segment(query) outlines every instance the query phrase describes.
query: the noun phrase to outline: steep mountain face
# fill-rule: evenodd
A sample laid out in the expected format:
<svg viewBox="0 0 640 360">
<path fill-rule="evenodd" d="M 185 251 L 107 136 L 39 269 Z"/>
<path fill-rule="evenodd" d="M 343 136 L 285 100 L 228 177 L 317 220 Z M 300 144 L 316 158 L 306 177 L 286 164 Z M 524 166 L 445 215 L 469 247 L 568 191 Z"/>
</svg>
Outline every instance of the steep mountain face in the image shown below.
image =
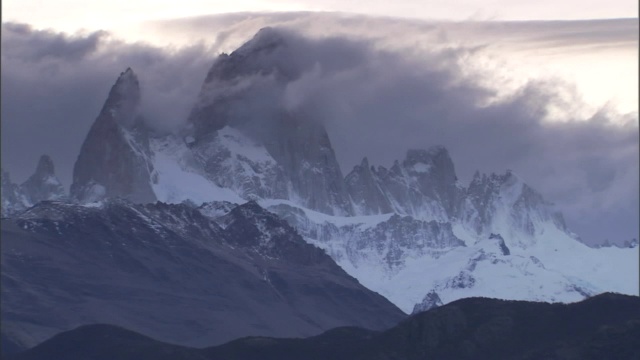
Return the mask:
<svg viewBox="0 0 640 360">
<path fill-rule="evenodd" d="M 365 156 L 360 165 L 356 165 L 352 171 L 345 177 L 347 188 L 353 202 L 356 212 L 360 214 L 382 214 L 391 213 L 393 209 L 391 202 L 387 195 L 386 190 L 380 182 L 374 167 L 369 165 L 368 159 Z"/>
<path fill-rule="evenodd" d="M 25 182 L 20 185 L 13 183 L 8 172 L 2 170 L 2 217 L 12 216 L 28 208 L 41 201 L 48 200 L 65 200 L 67 196 L 64 188 L 55 174 L 55 169 L 53 161 L 48 155 L 41 155 L 34 174 L 29 177 Z"/>
<path fill-rule="evenodd" d="M 518 177 L 509 170 L 503 175 L 490 174 L 490 176 L 482 175 L 476 172 L 472 181 L 469 186 L 462 211 L 462 221 L 477 234 L 487 235 L 491 233 L 499 233 L 507 237 L 520 240 L 519 246 L 527 247 L 526 238 L 534 238 L 544 232 L 543 225 L 548 224 L 569 235 L 575 237 L 566 227 L 562 214 L 553 210 L 551 204 L 547 203 L 540 194 L 526 184 Z"/>
<path fill-rule="evenodd" d="M 211 218 L 213 206 L 198 209 L 184 204 L 172 205 L 163 203 L 135 205 L 119 199 L 84 206 L 45 201 L 2 223 L 2 342 L 24 347 L 32 346 L 55 334 L 84 324 L 107 323 L 126 327 L 172 343 L 195 346 L 210 345 L 249 335 L 276 336 L 310 336 L 337 326 L 360 326 L 373 329 L 383 329 L 393 325 L 405 316 L 400 310 L 383 297 L 365 288 L 347 274 L 323 251 L 305 242 L 290 225 L 252 202 L 236 207 L 223 216 Z"/>
<path fill-rule="evenodd" d="M 381 166 L 377 168 L 370 167 L 366 158 L 348 174 L 345 180 L 356 208 L 361 215 L 382 214 L 392 212 L 421 219 L 459 224 L 476 237 L 485 237 L 492 233 L 501 234 L 522 242 L 521 246 L 526 247 L 526 242 L 543 231 L 541 226 L 548 223 L 571 236 L 576 236 L 569 232 L 560 213 L 554 211 L 552 205 L 544 200 L 542 196 L 509 170 L 503 175 L 481 175 L 477 172 L 467 189 L 458 182 L 453 163 L 446 149 L 437 146 L 427 150 L 409 150 L 402 162 L 396 161 L 389 170 Z"/>
<path fill-rule="evenodd" d="M 203 160 L 207 174 L 215 180 L 217 185 L 243 189 L 248 175 L 258 174 L 250 187 L 241 195 L 254 194 L 262 198 L 295 199 L 308 208 L 331 214 L 346 215 L 352 214 L 352 208 L 342 174 L 325 128 L 308 114 L 288 110 L 283 107 L 283 93 L 288 83 L 293 82 L 301 76 L 302 71 L 293 65 L 287 41 L 281 32 L 267 28 L 262 30 L 250 41 L 229 55 L 221 55 L 214 64 L 208 74 L 196 104 L 189 118 L 190 135 L 194 140 L 192 148 L 198 158 Z M 258 147 L 265 150 L 270 161 L 267 167 L 252 167 L 251 171 L 240 173 L 240 184 L 227 177 L 226 182 L 233 181 L 229 186 L 219 179 L 219 173 L 229 167 L 224 164 L 233 159 L 232 152 L 218 145 L 221 141 L 215 139 L 227 126 L 245 136 Z M 244 162 L 254 160 L 249 157 L 239 161 Z M 264 178 L 260 183 L 256 183 L 259 177 Z"/>
<path fill-rule="evenodd" d="M 405 359 L 475 359 L 508 360 L 541 359 L 576 360 L 613 358 L 624 360 L 637 359 L 640 355 L 640 345 L 637 340 L 640 335 L 640 298 L 613 294 L 604 294 L 579 303 L 566 305 L 509 301 L 481 298 L 464 299 L 426 312 L 416 314 L 387 331 L 379 332 L 351 327 L 334 329 L 317 336 L 303 339 L 279 339 L 260 337 L 243 338 L 223 345 L 202 349 L 185 348 L 163 343 L 122 328 L 106 325 L 85 326 L 60 334 L 25 352 L 8 358 L 12 360 L 35 360 L 55 358 L 62 360 L 80 358 L 138 360 L 154 359 L 215 360 L 269 360 L 308 359 L 312 360 Z"/>
<path fill-rule="evenodd" d="M 463 188 L 458 182 L 453 163 L 446 149 L 437 145 L 428 150 L 408 150 L 405 159 L 401 162 L 396 161 L 390 169 L 382 167 L 369 169 L 366 159 L 346 177 L 351 196 L 354 200 L 361 215 L 366 215 L 393 212 L 422 219 L 445 221 L 457 219 L 464 193 Z"/>
<path fill-rule="evenodd" d="M 73 182 L 70 190 L 72 198 L 81 202 L 89 202 L 119 197 L 142 203 L 157 200 L 151 188 L 153 168 L 149 160 L 148 132 L 137 115 L 140 98 L 140 90 L 137 77 L 131 69 L 126 69 L 113 86 L 101 111 L 91 128 L 82 146 L 73 171 Z"/>
<path fill-rule="evenodd" d="M 196 144 L 191 145 L 190 151 L 202 166 L 204 176 L 220 187 L 231 189 L 242 198 L 249 200 L 255 200 L 265 198 L 283 198 L 288 196 L 289 188 L 283 169 L 262 145 L 251 139 L 238 130 L 230 127 L 225 127 L 206 137 Z"/>
<path fill-rule="evenodd" d="M 404 207 L 408 213 L 419 216 L 422 202 L 434 203 L 438 205 L 440 214 L 433 211 L 431 218 L 455 218 L 462 193 L 455 174 L 453 163 L 446 149 L 442 147 L 433 147 L 427 151 L 421 150 L 409 150 L 403 164 L 395 163 L 389 172 L 382 171 L 381 178 L 389 187 L 389 192 L 396 198 L 396 202 L 404 204 L 410 203 L 410 208 Z M 407 192 L 400 190 L 400 184 L 406 184 L 411 188 L 417 189 L 420 195 L 417 202 L 411 198 L 406 198 L 404 202 L 399 202 Z"/>
</svg>

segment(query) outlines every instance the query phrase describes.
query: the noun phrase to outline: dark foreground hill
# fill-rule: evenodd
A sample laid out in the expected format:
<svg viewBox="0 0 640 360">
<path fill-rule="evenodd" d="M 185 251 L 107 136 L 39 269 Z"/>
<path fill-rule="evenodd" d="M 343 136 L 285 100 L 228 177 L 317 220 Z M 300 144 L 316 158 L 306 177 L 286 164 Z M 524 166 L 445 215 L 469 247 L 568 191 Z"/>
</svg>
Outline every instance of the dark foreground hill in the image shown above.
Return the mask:
<svg viewBox="0 0 640 360">
<path fill-rule="evenodd" d="M 243 360 L 353 359 L 588 359 L 640 359 L 640 298 L 607 293 L 573 304 L 552 304 L 477 298 L 464 299 L 411 317 L 389 330 L 380 332 L 350 327 L 334 329 L 317 336 L 304 339 L 280 339 L 260 337 L 243 338 L 223 345 L 202 349 L 196 349 L 169 345 L 115 326 L 103 325 L 88 325 L 60 334 L 26 352 L 7 358 L 11 360 L 70 359 L 78 360 L 127 359 Z"/>
<path fill-rule="evenodd" d="M 136 205 L 120 201 L 111 201 L 99 206 L 83 206 L 52 202 L 42 202 L 14 218 L 2 220 L 2 340 L 4 353 L 34 346 L 56 334 L 84 325 L 102 323 L 117 325 L 170 343 L 200 347 L 221 344 L 244 336 L 304 337 L 316 335 L 335 327 L 356 326 L 378 330 L 388 329 L 407 316 L 382 296 L 366 288 L 346 273 L 323 251 L 305 242 L 297 232 L 284 221 L 253 203 L 238 206 L 215 220 L 190 206 L 162 204 Z"/>
</svg>

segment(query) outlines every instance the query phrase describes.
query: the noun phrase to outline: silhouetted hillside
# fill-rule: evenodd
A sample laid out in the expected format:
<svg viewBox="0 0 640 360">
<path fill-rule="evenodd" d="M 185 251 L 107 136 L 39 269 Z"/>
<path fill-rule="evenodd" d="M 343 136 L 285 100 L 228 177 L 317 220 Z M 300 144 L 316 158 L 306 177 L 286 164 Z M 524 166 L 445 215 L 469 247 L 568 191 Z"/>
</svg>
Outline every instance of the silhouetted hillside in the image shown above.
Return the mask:
<svg viewBox="0 0 640 360">
<path fill-rule="evenodd" d="M 555 304 L 476 298 L 465 299 L 412 316 L 390 330 L 378 332 L 351 327 L 337 328 L 317 336 L 303 339 L 280 339 L 261 337 L 244 338 L 219 346 L 202 349 L 189 348 L 166 344 L 118 327 L 107 325 L 90 325 L 60 334 L 29 350 L 8 359 L 13 360 L 67 359 L 82 360 L 123 359 L 245 360 L 332 359 L 338 360 L 375 359 L 532 359 L 640 359 L 640 297 L 606 293 L 575 304 Z"/>
</svg>

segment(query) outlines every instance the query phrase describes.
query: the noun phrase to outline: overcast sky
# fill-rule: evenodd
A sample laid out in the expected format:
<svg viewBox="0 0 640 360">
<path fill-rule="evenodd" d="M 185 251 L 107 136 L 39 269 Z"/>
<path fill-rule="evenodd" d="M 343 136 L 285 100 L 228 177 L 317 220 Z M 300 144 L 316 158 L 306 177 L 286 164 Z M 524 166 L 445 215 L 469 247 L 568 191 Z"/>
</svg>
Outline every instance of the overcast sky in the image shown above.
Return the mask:
<svg viewBox="0 0 640 360">
<path fill-rule="evenodd" d="M 291 86 L 289 105 L 324 110 L 317 115 L 325 121 L 345 173 L 366 155 L 373 164 L 389 166 L 393 160 L 401 158 L 407 149 L 441 144 L 448 147 L 461 180 L 467 183 L 475 170 L 490 173 L 512 169 L 564 212 L 570 227 L 589 242 L 638 238 L 638 72 L 637 65 L 638 23 L 637 19 L 583 20 L 589 18 L 638 16 L 636 1 L 600 2 L 545 2 L 516 6 L 507 1 L 467 2 L 462 12 L 443 1 L 426 6 L 416 1 L 400 1 L 390 9 L 385 2 L 372 2 L 366 11 L 379 17 L 338 13 L 292 12 L 288 10 L 331 10 L 364 12 L 341 2 L 242 1 L 233 6 L 210 1 L 182 1 L 180 10 L 163 1 L 154 1 L 150 11 L 148 2 L 123 1 L 95 2 L 58 1 L 49 9 L 49 2 L 3 1 L 2 60 L 2 167 L 10 171 L 15 181 L 21 182 L 32 172 L 40 153 L 52 155 L 62 181 L 69 186 L 72 167 L 82 142 L 118 74 L 130 65 L 138 73 L 142 85 L 144 111 L 162 128 L 177 126 L 185 119 L 209 67 L 220 51 L 231 51 L 264 26 L 276 26 L 293 30 L 311 41 L 324 41 L 328 36 L 343 39 L 344 46 L 316 54 L 320 58 L 340 59 L 359 54 L 355 63 L 348 60 L 338 73 L 311 66 L 306 75 Z M 240 10 L 283 10 L 287 12 L 213 14 Z M 571 21 L 548 21 L 552 19 L 584 19 Z"/>
</svg>

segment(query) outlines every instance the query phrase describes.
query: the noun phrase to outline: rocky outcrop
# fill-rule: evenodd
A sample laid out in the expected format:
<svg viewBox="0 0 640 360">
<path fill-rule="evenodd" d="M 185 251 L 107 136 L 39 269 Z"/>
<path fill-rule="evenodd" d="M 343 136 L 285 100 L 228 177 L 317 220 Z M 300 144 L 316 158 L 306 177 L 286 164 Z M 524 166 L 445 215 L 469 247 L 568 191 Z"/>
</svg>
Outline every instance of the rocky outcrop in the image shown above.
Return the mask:
<svg viewBox="0 0 640 360">
<path fill-rule="evenodd" d="M 500 234 L 490 234 L 489 239 L 491 240 L 493 239 L 497 241 L 499 245 L 502 255 L 510 255 L 510 251 L 508 247 L 506 245 L 504 241 L 504 240 Z"/>
<path fill-rule="evenodd" d="M 354 200 L 360 213 L 366 215 L 384 213 L 392 211 L 399 214 L 410 215 L 420 219 L 445 221 L 456 220 L 464 195 L 462 187 L 458 182 L 453 163 L 446 149 L 438 145 L 427 150 L 409 150 L 402 162 L 396 161 L 389 170 L 381 166 L 376 169 L 363 168 L 364 162 L 360 166 L 356 166 L 346 178 L 350 194 Z"/>
<path fill-rule="evenodd" d="M 32 205 L 44 200 L 62 200 L 66 198 L 65 189 L 56 176 L 55 171 L 54 164 L 51 158 L 47 155 L 42 155 L 39 160 L 35 173 L 30 177 L 21 185 L 21 189 Z"/>
<path fill-rule="evenodd" d="M 2 217 L 7 217 L 27 208 L 30 205 L 27 199 L 21 191 L 19 186 L 11 181 L 9 172 L 2 169 L 1 172 L 1 197 L 2 201 L 1 214 Z"/>
<path fill-rule="evenodd" d="M 522 237 L 534 237 L 543 231 L 542 226 L 549 224 L 571 236 L 575 236 L 567 230 L 562 214 L 554 210 L 552 204 L 545 201 L 541 195 L 525 183 L 511 171 L 507 171 L 504 175 L 492 174 L 488 176 L 483 174 L 476 173 L 466 192 L 465 201 L 461 210 L 461 220 L 471 229 L 480 235 L 487 236 L 492 233 L 499 233 L 507 239 Z"/>
<path fill-rule="evenodd" d="M 53 161 L 48 155 L 41 155 L 34 174 L 30 176 L 27 180 L 20 185 L 15 184 L 11 181 L 9 173 L 3 169 L 2 172 L 2 217 L 6 217 L 15 215 L 41 201 L 50 200 L 67 200 L 67 195 L 63 186 L 55 174 L 55 169 Z"/>
<path fill-rule="evenodd" d="M 148 132 L 137 113 L 140 100 L 140 89 L 137 77 L 130 68 L 123 72 L 113 86 L 99 115 L 90 130 L 82 146 L 73 170 L 73 181 L 70 192 L 73 199 L 82 202 L 91 202 L 106 198 L 115 198 L 119 197 L 142 203 L 154 201 L 155 197 L 151 187 L 153 168 L 149 157 Z"/>
<path fill-rule="evenodd" d="M 355 207 L 356 212 L 360 214 L 384 214 L 392 212 L 393 208 L 387 193 L 380 183 L 380 179 L 377 175 L 375 168 L 369 165 L 368 159 L 365 156 L 360 165 L 355 166 L 353 170 L 346 176 L 345 180 L 347 188 Z"/>
<path fill-rule="evenodd" d="M 443 305 L 442 301 L 438 295 L 435 291 L 431 291 L 426 294 L 422 301 L 414 306 L 412 313 L 412 315 L 425 311 L 438 307 Z"/>
</svg>

